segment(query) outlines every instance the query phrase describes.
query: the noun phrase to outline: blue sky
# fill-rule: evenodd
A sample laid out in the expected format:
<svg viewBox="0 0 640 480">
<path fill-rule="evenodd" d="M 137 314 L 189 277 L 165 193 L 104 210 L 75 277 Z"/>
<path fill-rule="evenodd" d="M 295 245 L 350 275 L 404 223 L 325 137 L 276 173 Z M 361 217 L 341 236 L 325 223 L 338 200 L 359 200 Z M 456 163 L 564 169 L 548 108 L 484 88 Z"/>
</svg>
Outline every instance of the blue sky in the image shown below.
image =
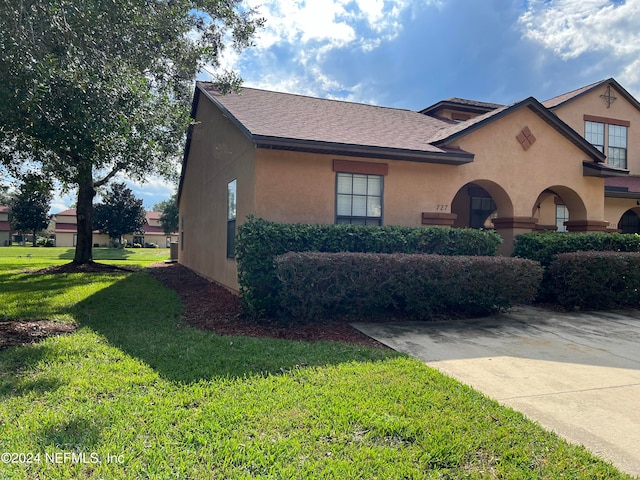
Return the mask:
<svg viewBox="0 0 640 480">
<path fill-rule="evenodd" d="M 239 71 L 246 86 L 307 95 L 418 110 L 450 97 L 457 97 L 506 104 L 532 96 L 541 101 L 606 78 L 614 77 L 633 95 L 640 99 L 640 0 L 264 0 L 246 0 L 246 4 L 258 9 L 268 23 L 255 37 L 255 46 L 239 54 L 231 49 L 226 51 L 222 66 Z M 143 198 L 146 208 L 168 198 L 175 187 L 156 179 L 144 185 L 129 183 L 137 197 Z M 53 209 L 58 212 L 74 201 L 73 197 L 57 197 Z"/>
</svg>

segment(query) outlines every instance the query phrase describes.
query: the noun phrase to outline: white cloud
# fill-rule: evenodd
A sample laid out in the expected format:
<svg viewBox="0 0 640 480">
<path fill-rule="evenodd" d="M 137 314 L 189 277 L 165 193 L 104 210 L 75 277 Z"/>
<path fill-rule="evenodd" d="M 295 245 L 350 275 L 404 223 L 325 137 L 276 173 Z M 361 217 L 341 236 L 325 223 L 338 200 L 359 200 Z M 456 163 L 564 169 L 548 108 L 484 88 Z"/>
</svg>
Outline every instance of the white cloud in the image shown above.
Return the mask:
<svg viewBox="0 0 640 480">
<path fill-rule="evenodd" d="M 401 17 L 406 10 L 415 4 L 409 0 L 248 0 L 248 5 L 257 9 L 266 20 L 266 26 L 257 32 L 254 46 L 247 52 L 247 56 L 231 54 L 225 61 L 225 67 L 240 71 L 248 86 L 312 95 L 331 96 L 331 91 L 352 92 L 355 86 L 345 84 L 332 76 L 322 67 L 336 49 L 359 50 L 363 52 L 371 52 L 383 43 L 396 37 L 402 30 Z M 243 61 L 250 56 L 253 70 L 243 71 Z M 433 0 L 422 0 L 426 4 L 440 3 Z M 285 63 L 282 57 L 288 53 Z"/>
<path fill-rule="evenodd" d="M 526 11 L 518 20 L 524 31 L 525 36 L 552 51 L 564 60 L 574 59 L 587 54 L 595 54 L 597 64 L 591 66 L 595 70 L 599 70 L 599 64 L 618 65 L 619 71 L 611 72 L 607 76 L 614 76 L 624 84 L 633 85 L 639 84 L 640 50 L 640 0 L 628 0 L 624 2 L 604 0 L 531 0 Z"/>
</svg>

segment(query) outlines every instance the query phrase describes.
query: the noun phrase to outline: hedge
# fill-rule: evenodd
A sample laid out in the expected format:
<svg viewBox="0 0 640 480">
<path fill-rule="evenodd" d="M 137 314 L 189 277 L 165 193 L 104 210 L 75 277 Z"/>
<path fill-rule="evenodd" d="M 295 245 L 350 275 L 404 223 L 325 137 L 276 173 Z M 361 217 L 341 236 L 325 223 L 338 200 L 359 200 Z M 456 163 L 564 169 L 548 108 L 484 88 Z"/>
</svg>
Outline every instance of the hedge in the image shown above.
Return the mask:
<svg viewBox="0 0 640 480">
<path fill-rule="evenodd" d="M 514 243 L 514 256 L 540 261 L 543 266 L 548 266 L 557 254 L 562 253 L 581 251 L 602 251 L 635 252 L 640 251 L 640 235 L 634 234 L 627 234 L 596 232 L 590 233 L 572 233 L 549 232 L 545 233 L 529 233 L 516 236 Z"/>
<path fill-rule="evenodd" d="M 634 252 L 591 252 L 560 253 L 551 263 L 546 276 L 548 284 L 547 289 L 551 294 L 553 302 L 567 309 L 607 309 L 627 307 L 640 308 L 640 253 Z"/>
<path fill-rule="evenodd" d="M 289 252 L 303 252 L 307 251 L 326 252 L 420 253 L 451 255 L 472 255 L 491 256 L 495 255 L 502 240 L 496 232 L 471 229 L 453 229 L 433 227 L 418 227 L 331 225 L 285 224 L 271 222 L 250 216 L 244 224 L 239 227 L 236 239 L 236 258 L 238 266 L 238 278 L 243 309 L 250 316 L 270 316 L 276 312 L 280 303 L 279 283 L 275 273 L 273 260 L 275 256 Z"/>
<path fill-rule="evenodd" d="M 304 319 L 350 316 L 378 316 L 382 314 L 409 315 L 413 318 L 425 319 L 441 313 L 469 316 L 488 314 L 518 304 L 530 303 L 535 295 L 542 276 L 542 267 L 536 262 L 517 258 L 427 255 L 417 254 L 392 254 L 291 252 L 275 257 L 276 273 L 281 285 L 280 305 L 282 314 L 290 318 Z"/>
</svg>

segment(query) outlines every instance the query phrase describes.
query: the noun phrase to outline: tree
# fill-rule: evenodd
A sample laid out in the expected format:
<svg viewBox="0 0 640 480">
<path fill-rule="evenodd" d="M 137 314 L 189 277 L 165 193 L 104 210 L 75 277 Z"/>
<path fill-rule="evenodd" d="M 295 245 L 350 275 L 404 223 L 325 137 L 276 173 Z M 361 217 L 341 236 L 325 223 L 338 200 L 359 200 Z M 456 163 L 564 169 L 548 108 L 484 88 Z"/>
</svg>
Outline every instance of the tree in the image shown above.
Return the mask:
<svg viewBox="0 0 640 480">
<path fill-rule="evenodd" d="M 177 232 L 179 224 L 179 211 L 177 201 L 177 193 L 174 193 L 169 199 L 154 205 L 153 210 L 159 212 L 163 212 L 159 220 L 163 230 L 166 235 Z"/>
<path fill-rule="evenodd" d="M 94 228 L 109 235 L 112 240 L 116 240 L 121 243 L 124 234 L 140 232 L 145 223 L 145 211 L 143 207 L 143 201 L 135 197 L 131 189 L 127 188 L 125 183 L 114 183 L 111 187 L 111 191 L 106 193 L 103 202 L 95 205 L 94 212 Z"/>
<path fill-rule="evenodd" d="M 263 23 L 254 10 L 245 8 L 240 0 L 122 0 L 117 2 L 64 0 L 0 0 L 0 99 L 0 161 L 14 174 L 32 163 L 67 189 L 77 188 L 77 242 L 74 263 L 92 262 L 93 199 L 97 189 L 120 172 L 139 182 L 149 175 L 175 177 L 178 151 L 189 123 L 189 105 L 195 76 L 207 63 L 218 71 L 222 52 L 229 39 L 237 50 L 249 46 L 254 32 Z M 223 91 L 239 88 L 240 80 L 233 72 L 222 72 L 215 79 Z"/>
<path fill-rule="evenodd" d="M 38 174 L 30 173 L 23 176 L 22 183 L 15 194 L 10 206 L 10 219 L 13 229 L 20 232 L 29 232 L 33 234 L 33 246 L 36 247 L 36 233 L 47 228 L 50 217 L 48 213 L 50 209 L 50 203 L 52 199 L 52 187 L 50 181 L 46 178 Z"/>
</svg>

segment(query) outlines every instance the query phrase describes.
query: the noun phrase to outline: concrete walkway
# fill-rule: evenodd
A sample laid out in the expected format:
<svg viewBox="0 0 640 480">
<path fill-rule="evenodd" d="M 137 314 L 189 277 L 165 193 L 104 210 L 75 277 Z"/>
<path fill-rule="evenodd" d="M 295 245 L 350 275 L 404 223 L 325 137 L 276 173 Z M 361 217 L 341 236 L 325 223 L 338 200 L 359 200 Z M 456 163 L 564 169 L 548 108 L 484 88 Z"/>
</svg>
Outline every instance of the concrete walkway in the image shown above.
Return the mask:
<svg viewBox="0 0 640 480">
<path fill-rule="evenodd" d="M 564 314 L 531 307 L 519 307 L 511 312 L 488 318 L 437 322 L 412 322 L 388 324 L 353 324 L 357 329 L 394 349 L 411 355 L 502 403 L 519 411 L 573 443 L 583 445 L 597 455 L 613 463 L 620 469 L 633 475 L 640 475 L 640 311 Z"/>
</svg>

